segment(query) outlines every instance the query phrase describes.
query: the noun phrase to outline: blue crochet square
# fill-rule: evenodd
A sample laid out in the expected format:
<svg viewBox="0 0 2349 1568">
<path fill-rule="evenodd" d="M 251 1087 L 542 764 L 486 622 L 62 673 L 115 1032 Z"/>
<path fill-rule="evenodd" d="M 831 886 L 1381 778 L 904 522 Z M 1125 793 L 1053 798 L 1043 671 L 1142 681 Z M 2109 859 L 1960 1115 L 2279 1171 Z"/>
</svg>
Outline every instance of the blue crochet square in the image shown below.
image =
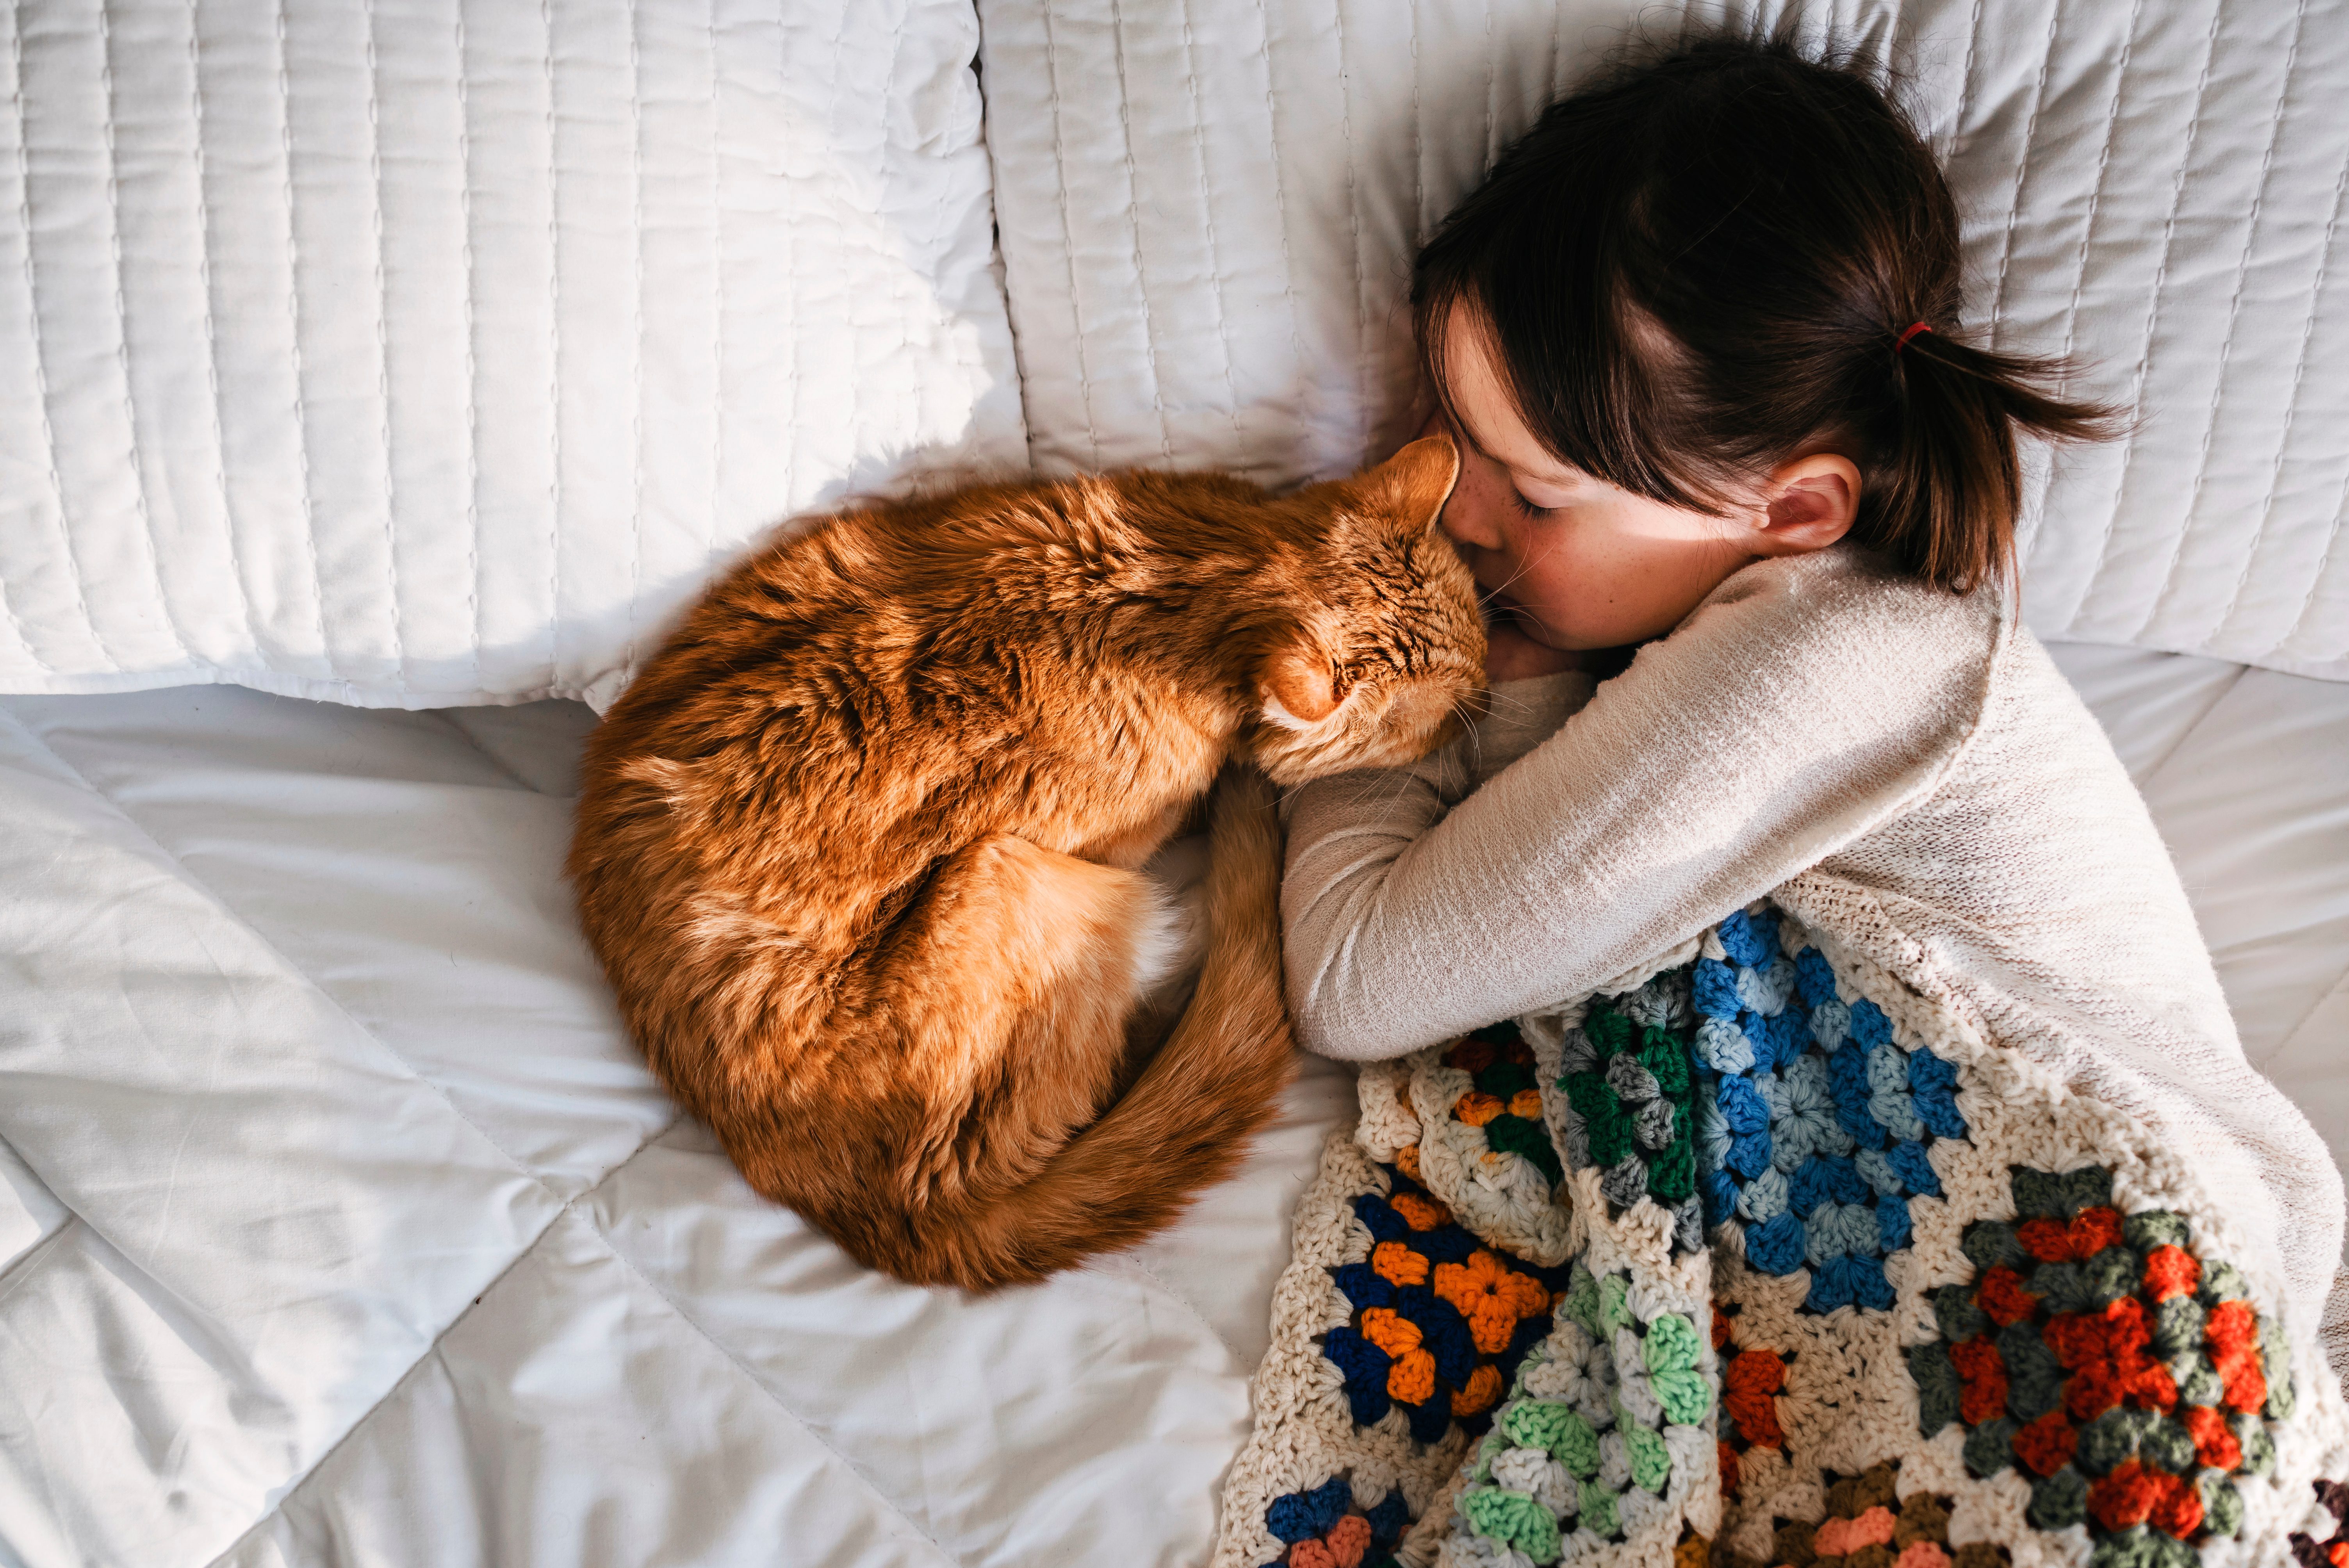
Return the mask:
<svg viewBox="0 0 2349 1568">
<path fill-rule="evenodd" d="M 1777 915 L 1736 913 L 1715 928 L 1724 959 L 1698 958 L 1690 979 L 1698 1014 L 1698 1185 L 1708 1226 L 1735 1225 L 1743 1232 L 1748 1265 L 1776 1276 L 1810 1270 L 1805 1310 L 1822 1313 L 1846 1305 L 1882 1311 L 1894 1300 L 1882 1261 L 1913 1243 L 1912 1198 L 1942 1194 L 1927 1151 L 1937 1140 L 1964 1138 L 1969 1130 L 1956 1103 L 1957 1069 L 1928 1050 L 1901 1044 L 1890 1017 L 1869 999 L 1843 1000 L 1827 957 L 1813 946 L 1786 956 Z"/>
</svg>

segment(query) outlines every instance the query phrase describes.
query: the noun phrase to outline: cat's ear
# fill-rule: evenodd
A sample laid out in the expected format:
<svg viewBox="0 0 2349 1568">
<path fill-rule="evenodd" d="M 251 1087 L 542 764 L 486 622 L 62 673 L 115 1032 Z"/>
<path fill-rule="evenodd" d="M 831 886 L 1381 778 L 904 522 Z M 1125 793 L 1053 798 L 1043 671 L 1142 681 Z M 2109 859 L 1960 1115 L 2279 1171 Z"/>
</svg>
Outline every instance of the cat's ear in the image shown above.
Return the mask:
<svg viewBox="0 0 2349 1568">
<path fill-rule="evenodd" d="M 1458 479 L 1461 465 L 1457 451 L 1450 436 L 1440 432 L 1415 439 L 1355 481 L 1404 539 L 1418 539 L 1434 526 Z"/>
<path fill-rule="evenodd" d="M 1302 636 L 1278 648 L 1265 665 L 1261 683 L 1264 699 L 1264 717 L 1285 728 L 1301 728 L 1328 717 L 1340 705 L 1334 667 L 1327 655 L 1313 640 Z"/>
</svg>

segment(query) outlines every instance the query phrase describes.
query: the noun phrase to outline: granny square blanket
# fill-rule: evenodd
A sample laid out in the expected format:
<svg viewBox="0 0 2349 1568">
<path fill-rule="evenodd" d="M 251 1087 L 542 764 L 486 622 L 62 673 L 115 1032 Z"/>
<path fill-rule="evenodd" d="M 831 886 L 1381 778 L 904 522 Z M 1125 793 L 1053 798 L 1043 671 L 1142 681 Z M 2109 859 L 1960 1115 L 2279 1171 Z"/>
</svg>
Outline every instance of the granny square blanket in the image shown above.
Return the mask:
<svg viewBox="0 0 2349 1568">
<path fill-rule="evenodd" d="M 1592 995 L 1361 1072 L 1359 1126 L 1332 1139 L 1295 1225 L 1295 1258 L 1276 1290 L 1272 1347 L 1256 1380 L 1257 1429 L 1226 1482 L 1215 1568 L 1538 1568 L 1559 1563 L 1671 1568 L 1990 1568 L 1993 1564 L 2158 1568 L 2287 1563 L 2349 1568 L 2349 1412 L 2314 1346 L 2288 1343 L 2274 1310 L 2278 1285 L 2245 1267 L 2219 1197 L 2202 1189 L 2184 1151 L 1981 1037 L 1943 1007 L 1764 901 L 1733 914 L 1653 967 Z"/>
</svg>

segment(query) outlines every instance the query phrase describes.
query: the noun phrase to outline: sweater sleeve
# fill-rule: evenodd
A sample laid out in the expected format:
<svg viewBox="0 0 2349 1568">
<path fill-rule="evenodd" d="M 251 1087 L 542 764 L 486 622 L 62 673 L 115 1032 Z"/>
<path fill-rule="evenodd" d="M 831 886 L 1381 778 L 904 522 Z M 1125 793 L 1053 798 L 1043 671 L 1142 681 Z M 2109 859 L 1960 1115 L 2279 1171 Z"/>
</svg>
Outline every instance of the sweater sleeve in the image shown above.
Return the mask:
<svg viewBox="0 0 2349 1568">
<path fill-rule="evenodd" d="M 1818 861 L 1930 791 L 1979 722 L 2002 626 L 1994 609 L 1884 574 L 1842 551 L 1746 568 L 1571 715 L 1578 693 L 1568 683 L 1511 683 L 1495 696 L 1534 704 L 1516 712 L 1504 701 L 1476 734 L 1486 765 L 1460 743 L 1410 769 L 1354 771 L 1304 787 L 1294 799 L 1282 899 L 1288 989 L 1301 1042 L 1318 1053 L 1352 1059 L 1390 1057 L 1577 995 L 1661 953 Z"/>
</svg>

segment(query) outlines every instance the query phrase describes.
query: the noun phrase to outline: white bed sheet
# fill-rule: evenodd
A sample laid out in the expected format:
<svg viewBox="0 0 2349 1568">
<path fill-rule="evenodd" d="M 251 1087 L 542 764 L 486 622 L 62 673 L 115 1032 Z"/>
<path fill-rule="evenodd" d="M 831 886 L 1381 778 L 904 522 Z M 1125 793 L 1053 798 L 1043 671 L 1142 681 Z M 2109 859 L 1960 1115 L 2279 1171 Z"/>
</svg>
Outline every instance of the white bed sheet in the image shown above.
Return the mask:
<svg viewBox="0 0 2349 1568">
<path fill-rule="evenodd" d="M 2178 867 L 2251 1063 L 2274 1079 L 2311 1119 L 2344 1170 L 2349 1170 L 2349 686 L 2195 656 L 2083 644 L 2053 645 L 2054 659 L 2099 717 L 2147 803 Z"/>
<path fill-rule="evenodd" d="M 11 699 L 0 715 L 0 1562 L 126 1563 L 968 1563 L 1190 1560 L 1205 1551 L 1216 1480 L 1246 1431 L 1246 1389 L 1292 1205 L 1347 1090 L 1333 1068 L 1309 1073 L 1247 1167 L 1174 1238 L 1043 1286 L 977 1301 L 906 1288 L 868 1274 L 742 1186 L 700 1128 L 678 1121 L 620 1031 L 559 882 L 571 759 L 591 716 L 571 705 L 429 714 L 360 711 L 214 687 L 101 698 Z"/>
<path fill-rule="evenodd" d="M 1206 1550 L 1216 1481 L 1243 1437 L 1271 1286 L 1323 1133 L 1348 1115 L 1350 1080 L 1329 1063 L 1309 1064 L 1246 1168 L 1159 1242 L 1032 1289 L 978 1300 L 885 1282 L 748 1191 L 698 1127 L 678 1119 L 621 1034 L 559 882 L 574 758 L 592 716 L 574 704 L 433 713 L 349 710 L 221 687 L 0 704 L 0 1563 L 182 1564 L 1195 1562 Z M 2349 687 L 2163 655 L 2073 647 L 2057 655 L 2113 730 L 2180 859 L 2251 1049 L 2349 1157 L 2349 809 L 2338 781 L 2349 747 Z"/>
</svg>

